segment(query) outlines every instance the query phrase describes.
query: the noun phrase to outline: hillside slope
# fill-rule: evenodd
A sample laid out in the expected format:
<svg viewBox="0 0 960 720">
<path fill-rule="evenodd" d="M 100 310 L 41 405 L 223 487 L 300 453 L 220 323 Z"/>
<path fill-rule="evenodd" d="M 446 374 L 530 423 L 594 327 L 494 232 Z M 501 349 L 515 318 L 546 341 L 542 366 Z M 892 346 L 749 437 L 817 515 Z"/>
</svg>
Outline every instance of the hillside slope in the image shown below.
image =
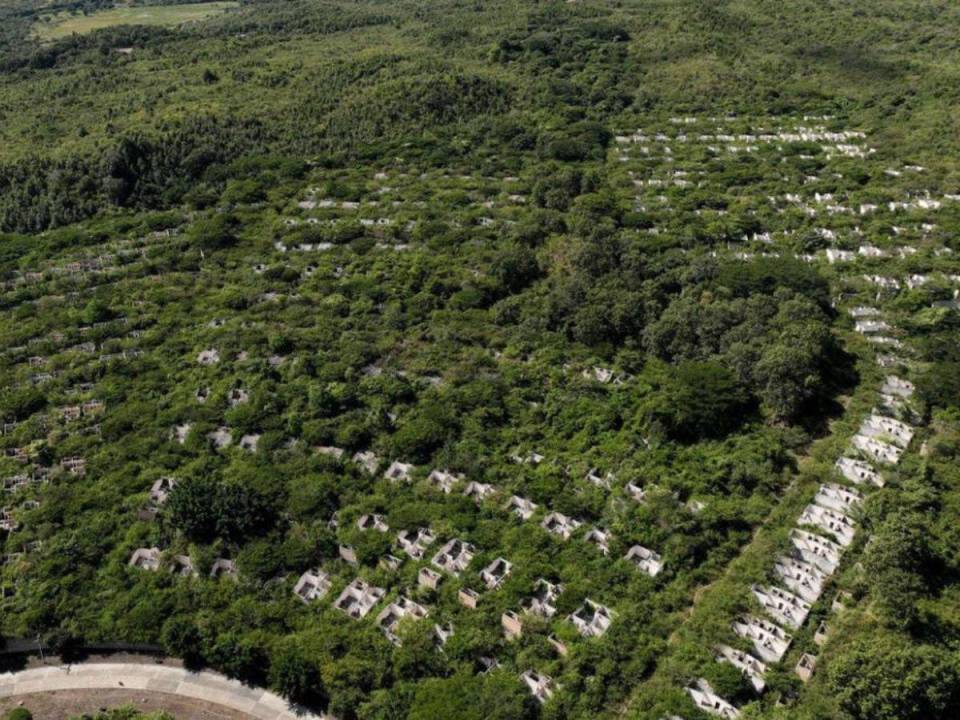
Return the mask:
<svg viewBox="0 0 960 720">
<path fill-rule="evenodd" d="M 0 633 L 68 652 L 89 643 L 146 643 L 347 720 L 740 717 L 863 720 L 956 718 L 960 705 L 956 440 L 960 431 L 960 200 L 957 42 L 960 12 L 955 3 L 914 1 L 630 0 L 615 2 L 250 0 L 189 25 L 116 26 L 41 43 L 36 29 L 71 12 L 110 12 L 108 3 L 0 1 L 0 479 Z"/>
</svg>

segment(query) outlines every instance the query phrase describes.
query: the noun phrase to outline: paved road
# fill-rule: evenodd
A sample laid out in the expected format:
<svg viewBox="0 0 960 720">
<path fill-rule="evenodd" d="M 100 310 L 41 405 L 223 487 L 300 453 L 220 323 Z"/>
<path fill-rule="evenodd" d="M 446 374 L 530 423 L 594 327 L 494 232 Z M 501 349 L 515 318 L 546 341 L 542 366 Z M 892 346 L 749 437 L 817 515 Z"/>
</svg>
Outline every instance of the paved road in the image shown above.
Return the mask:
<svg viewBox="0 0 960 720">
<path fill-rule="evenodd" d="M 80 664 L 32 668 L 18 672 L 0 674 L 0 698 L 62 690 L 76 690 L 123 689 L 165 693 L 197 699 L 244 713 L 258 720 L 335 720 L 329 716 L 320 716 L 300 711 L 275 694 L 259 688 L 254 688 L 211 671 L 191 672 L 178 667 L 129 663 L 90 662 Z"/>
</svg>

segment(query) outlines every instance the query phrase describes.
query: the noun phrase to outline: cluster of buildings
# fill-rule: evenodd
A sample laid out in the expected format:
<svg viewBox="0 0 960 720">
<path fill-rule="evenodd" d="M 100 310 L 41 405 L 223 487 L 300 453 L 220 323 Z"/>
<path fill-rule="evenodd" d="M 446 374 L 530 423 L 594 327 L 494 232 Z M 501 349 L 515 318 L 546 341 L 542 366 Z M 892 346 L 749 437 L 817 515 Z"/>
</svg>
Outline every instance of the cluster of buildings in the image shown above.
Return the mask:
<svg viewBox="0 0 960 720">
<path fill-rule="evenodd" d="M 24 288 L 33 289 L 42 294 L 56 292 L 61 285 L 72 287 L 95 287 L 109 281 L 113 278 L 140 269 L 142 264 L 148 257 L 148 250 L 170 243 L 179 233 L 176 229 L 151 233 L 139 238 L 113 241 L 105 245 L 98 246 L 95 252 L 82 252 L 73 258 L 51 263 L 26 271 L 14 270 L 11 277 L 0 282 L 0 292 L 16 291 L 22 293 Z"/>
<path fill-rule="evenodd" d="M 128 566 L 141 570 L 155 572 L 159 571 L 165 567 L 170 573 L 180 576 L 199 576 L 191 558 L 185 555 L 173 555 L 167 556 L 159 547 L 143 547 L 135 550 L 128 561 Z M 238 572 L 235 562 L 231 559 L 219 557 L 213 561 L 207 574 L 210 578 L 229 577 L 236 577 Z"/>
<path fill-rule="evenodd" d="M 960 273 L 933 269 L 935 262 L 949 261 L 954 252 L 944 245 L 931 215 L 960 200 L 960 196 L 922 191 L 890 191 L 883 200 L 857 202 L 837 191 L 819 190 L 768 196 L 768 214 L 805 219 L 824 217 L 821 226 L 810 230 L 787 229 L 747 232 L 739 245 L 732 241 L 723 257 L 750 261 L 761 258 L 794 257 L 809 263 L 824 262 L 842 272 L 847 264 L 859 270 L 841 276 L 838 303 L 852 290 L 862 304 L 849 308 L 853 329 L 873 348 L 877 363 L 886 373 L 873 409 L 863 417 L 845 452 L 835 461 L 834 476 L 823 480 L 795 521 L 781 552 L 773 559 L 766 578 L 749 586 L 750 609 L 732 619 L 727 636 L 709 646 L 715 661 L 735 667 L 758 695 L 766 690 L 769 670 L 789 660 L 799 679 L 807 681 L 817 669 L 817 652 L 809 647 L 796 650 L 794 638 L 803 628 L 862 531 L 858 520 L 865 497 L 875 488 L 884 487 L 887 470 L 898 465 L 916 435 L 910 400 L 915 387 L 900 374 L 907 349 L 904 336 L 884 312 L 861 298 L 883 299 L 902 291 L 935 290 L 933 308 L 960 309 Z M 750 132 L 734 132 L 724 127 L 723 119 L 674 118 L 670 130 L 628 132 L 616 137 L 618 161 L 632 162 L 621 183 L 637 189 L 635 210 L 659 215 L 673 213 L 667 187 L 676 195 L 682 188 L 712 186 L 700 160 L 689 162 L 687 152 L 694 146 L 713 157 L 755 152 L 762 145 L 798 143 L 819 147 L 818 159 L 870 157 L 876 150 L 866 145 L 863 132 L 829 130 L 825 124 L 773 130 L 758 129 L 752 120 Z M 704 678 L 693 676 L 683 689 L 700 711 L 722 718 L 739 718 L 742 711 Z M 819 174 L 800 178 L 803 185 L 822 187 L 829 178 L 834 186 L 844 176 L 822 167 Z M 812 638 L 817 647 L 827 640 L 830 628 L 819 619 Z M 903 174 L 922 175 L 926 168 L 910 165 L 885 173 L 892 179 Z M 873 229 L 888 216 L 893 223 L 887 238 Z M 625 490 L 641 502 L 648 489 L 628 485 Z M 829 608 L 841 610 L 846 593 L 838 592 Z M 695 214 L 723 217 L 727 210 L 708 208 Z M 636 561 L 647 561 L 647 550 L 631 548 Z M 884 269 L 887 262 L 901 263 L 896 274 Z M 813 160 L 813 155 L 799 155 L 800 160 Z M 659 234 L 655 227 L 640 232 Z"/>
<path fill-rule="evenodd" d="M 94 396 L 96 385 L 86 377 L 102 372 L 103 365 L 140 357 L 144 354 L 137 346 L 142 334 L 143 318 L 120 316 L 89 322 L 77 322 L 6 345 L 0 356 L 17 377 L 10 385 L 14 388 L 40 387 L 50 410 L 32 413 L 31 418 L 3 423 L 3 457 L 25 466 L 23 471 L 3 478 L 3 491 L 12 498 L 0 508 L 0 531 L 23 534 L 24 553 L 38 549 L 42 542 L 30 539 L 29 512 L 41 506 L 35 490 L 49 480 L 70 480 L 86 477 L 89 460 L 75 450 L 57 450 L 57 446 L 74 437 L 102 435 L 100 419 L 106 409 L 105 401 Z M 33 306 L 52 316 L 64 308 L 88 301 L 99 287 L 116 283 L 142 270 L 147 248 L 172 236 L 172 232 L 155 237 L 113 241 L 92 251 L 82 250 L 65 260 L 56 260 L 29 272 L 12 271 L 12 277 L 0 283 L 0 292 L 9 293 L 8 300 L 26 307 Z M 23 552 L 6 553 L 4 562 L 22 556 Z"/>
<path fill-rule="evenodd" d="M 914 436 L 915 428 L 895 415 L 914 392 L 913 384 L 897 375 L 887 375 L 879 392 L 878 405 L 864 420 L 851 440 L 849 452 L 836 460 L 836 472 L 850 485 L 828 482 L 821 484 L 811 503 L 805 507 L 789 536 L 790 548 L 774 562 L 773 572 L 776 582 L 768 585 L 752 585 L 751 592 L 765 615 L 744 615 L 732 623 L 733 634 L 749 644 L 747 651 L 720 644 L 715 649 L 716 660 L 735 666 L 759 693 L 764 692 L 767 669 L 783 660 L 793 641 L 792 633 L 800 629 L 840 565 L 844 552 L 854 542 L 858 526 L 856 516 L 864 498 L 863 490 L 884 485 L 883 469 L 897 464 Z M 701 678 L 686 688 L 688 694 L 700 709 L 723 718 L 738 718 L 741 714 L 735 706 L 717 694 L 706 680 Z M 817 656 L 803 652 L 796 663 L 795 672 L 804 682 L 811 677 L 817 667 Z M 814 634 L 815 644 L 822 644 L 828 637 L 828 627 L 823 621 Z M 878 313 L 858 307 L 851 313 L 856 317 L 875 317 Z M 841 609 L 842 603 L 835 599 L 833 609 Z"/>
<path fill-rule="evenodd" d="M 809 125 L 800 125 L 788 128 L 779 127 L 774 129 L 758 128 L 752 131 L 732 132 L 718 125 L 712 132 L 699 131 L 694 134 L 685 127 L 670 130 L 646 131 L 641 129 L 629 134 L 617 134 L 614 139 L 618 146 L 637 146 L 642 154 L 647 155 L 657 151 L 671 156 L 675 148 L 697 144 L 702 145 L 712 152 L 717 153 L 723 152 L 734 155 L 758 152 L 762 146 L 780 146 L 792 143 L 806 143 L 819 145 L 826 158 L 836 156 L 864 158 L 876 152 L 875 148 L 864 147 L 861 142 L 867 137 L 861 131 L 832 131 L 821 124 Z"/>
<path fill-rule="evenodd" d="M 380 557 L 381 566 L 395 571 L 402 563 L 404 555 L 415 562 L 427 562 L 418 570 L 416 585 L 421 591 L 437 591 L 446 576 L 456 578 L 473 569 L 480 584 L 479 588 L 459 587 L 457 597 L 467 609 L 477 609 L 483 593 L 497 591 L 514 571 L 513 563 L 505 557 L 496 557 L 480 568 L 471 568 L 479 550 L 470 542 L 454 537 L 441 544 L 430 527 L 416 527 L 395 532 L 395 553 Z M 387 590 L 357 576 L 331 600 L 334 607 L 353 619 L 360 620 L 376 612 L 374 621 L 391 642 L 399 644 L 401 623 L 425 620 L 432 609 L 414 597 L 422 597 L 424 592 L 399 595 L 387 604 Z M 521 637 L 527 617 L 553 618 L 557 613 L 557 600 L 564 591 L 563 585 L 541 577 L 516 611 L 505 611 L 501 617 L 501 628 L 507 640 Z M 564 618 L 585 638 L 602 637 L 615 621 L 616 611 L 588 597 Z M 495 496 L 496 487 L 466 479 L 463 475 L 435 468 L 426 477 L 425 483 L 442 494 L 460 492 L 480 503 Z M 169 557 L 157 547 L 137 548 L 128 563 L 137 569 L 155 571 L 165 569 L 181 577 L 198 575 L 189 557 L 177 555 Z M 398 461 L 391 462 L 381 474 L 382 462 L 372 452 L 357 452 L 351 459 L 368 472 L 395 483 L 411 483 L 419 476 L 416 466 Z M 293 594 L 307 605 L 317 602 L 329 595 L 335 583 L 329 573 L 317 567 L 304 571 L 293 586 Z M 539 523 L 544 531 L 564 542 L 580 531 L 584 523 L 558 512 L 546 512 Z M 633 566 L 653 578 L 664 568 L 661 555 L 640 545 L 632 545 L 623 557 Z M 151 517 L 162 507 L 177 484 L 176 478 L 164 476 L 153 481 L 145 511 Z M 526 522 L 539 510 L 537 504 L 518 496 L 510 496 L 505 503 L 497 501 L 497 507 Z M 536 698 L 542 701 L 550 697 L 556 686 L 550 678 L 530 669 L 522 678 Z M 365 513 L 355 520 L 357 531 L 391 534 L 388 518 L 377 513 Z M 605 529 L 584 529 L 584 539 L 606 556 L 612 536 Z M 610 489 L 616 477 L 591 468 L 584 479 L 597 487 Z M 217 560 L 209 576 L 237 576 L 236 566 L 226 558 Z M 360 564 L 356 549 L 351 546 L 340 544 L 339 558 L 351 566 Z M 452 625 L 435 624 L 434 634 L 440 647 L 455 631 Z M 317 452 L 340 460 L 347 457 L 342 448 L 324 447 Z M 646 495 L 638 485 L 630 482 L 627 496 L 642 503 Z M 567 646 L 552 634 L 548 639 L 559 655 L 567 655 Z M 519 458 L 521 462 L 538 463 L 545 459 L 533 452 Z M 330 521 L 334 528 L 340 524 L 336 516 Z"/>
<path fill-rule="evenodd" d="M 417 217 L 429 205 L 418 194 L 416 198 L 404 198 L 404 191 L 410 184 L 427 179 L 426 175 L 411 177 L 410 173 L 381 171 L 374 174 L 371 180 L 372 194 L 362 199 L 345 199 L 322 196 L 322 188 L 308 188 L 303 199 L 297 201 L 295 210 L 281 221 L 282 228 L 289 229 L 304 225 L 331 228 L 356 226 L 377 240 L 374 246 L 378 249 L 399 251 L 412 249 L 414 245 L 410 242 L 419 224 Z M 528 199 L 516 186 L 521 178 L 510 176 L 500 178 L 463 175 L 455 176 L 445 173 L 430 177 L 435 183 L 447 181 L 471 198 L 460 207 L 464 215 L 457 223 L 468 223 L 480 228 L 515 222 L 508 210 L 526 204 Z M 320 252 L 334 250 L 338 244 L 329 241 L 305 242 L 300 238 L 276 240 L 273 247 L 279 252 Z M 499 209 L 506 209 L 506 216 L 501 218 L 495 213 Z"/>
<path fill-rule="evenodd" d="M 857 514 L 864 500 L 863 489 L 884 486 L 882 469 L 897 464 L 916 432 L 911 425 L 894 416 L 893 409 L 883 402 L 888 395 L 906 401 L 914 393 L 913 385 L 899 376 L 888 375 L 880 391 L 880 405 L 866 417 L 851 441 L 849 453 L 837 459 L 836 472 L 850 484 L 823 482 L 790 533 L 788 550 L 775 560 L 772 571 L 773 583 L 751 586 L 751 592 L 763 614 L 746 614 L 736 619 L 731 626 L 734 635 L 748 645 L 746 650 L 719 643 L 714 649 L 717 661 L 731 664 L 738 669 L 759 694 L 765 690 L 767 669 L 783 660 L 793 641 L 793 633 L 802 627 L 812 608 L 820 599 L 830 579 L 839 568 L 844 554 L 854 541 L 858 529 Z M 733 704 L 716 693 L 707 680 L 700 678 L 685 689 L 699 709 L 722 718 L 739 718 L 741 713 Z M 808 681 L 817 667 L 817 656 L 803 652 L 793 668 L 802 681 Z M 825 643 L 829 630 L 823 621 L 814 634 L 815 644 Z M 852 313 L 856 317 L 872 317 L 880 314 L 857 307 Z M 839 609 L 843 604 L 835 600 L 832 608 Z"/>
<path fill-rule="evenodd" d="M 871 488 L 884 486 L 884 470 L 898 464 L 916 432 L 906 420 L 913 384 L 896 374 L 887 375 L 874 410 L 863 419 L 847 450 L 835 463 L 837 478 L 822 482 L 788 534 L 788 543 L 771 565 L 768 579 L 749 587 L 755 611 L 745 612 L 730 623 L 731 638 L 710 648 L 716 661 L 734 666 L 758 693 L 764 692 L 769 668 L 783 662 L 794 641 L 857 537 L 859 508 Z M 397 531 L 393 551 L 381 559 L 382 566 L 395 570 L 407 558 L 422 564 L 412 587 L 391 599 L 387 591 L 357 576 L 331 599 L 333 607 L 355 621 L 370 617 L 392 643 L 400 643 L 402 624 L 428 620 L 433 609 L 419 600 L 445 583 L 476 570 L 477 587 L 459 587 L 456 597 L 465 608 L 477 609 L 484 592 L 497 592 L 514 574 L 514 564 L 505 556 L 474 563 L 480 554 L 476 546 L 461 538 L 439 539 L 429 526 Z M 639 132 L 616 137 L 622 152 L 629 146 L 645 156 L 671 156 L 674 148 L 701 142 L 712 152 L 753 153 L 763 146 L 799 143 L 817 144 L 826 156 L 867 157 L 875 150 L 862 144 L 863 132 L 829 130 L 821 125 L 737 133 L 721 128 L 700 132 L 695 119 L 678 118 L 673 132 Z M 539 578 L 517 608 L 502 612 L 500 625 L 506 639 L 520 638 L 533 617 L 549 620 L 559 616 L 585 638 L 604 637 L 616 620 L 616 611 L 588 597 L 560 611 L 565 587 L 554 579 Z M 936 210 L 960 197 L 919 195 L 900 200 L 847 206 L 831 193 L 815 193 L 811 199 L 794 194 L 771 199 L 780 212 L 865 217 L 880 214 Z M 593 526 L 516 494 L 498 502 L 498 507 L 525 522 L 533 521 L 560 542 L 580 537 L 605 557 L 617 548 L 617 540 L 607 528 Z M 855 331 L 878 348 L 878 363 L 890 368 L 902 365 L 903 340 L 878 308 L 862 305 L 850 309 Z M 832 247 L 799 256 L 811 262 L 823 258 L 831 265 L 912 257 L 916 251 L 908 245 L 886 248 L 867 242 L 838 247 L 839 234 L 827 228 L 818 228 L 818 239 Z M 460 493 L 478 503 L 497 502 L 499 489 L 445 469 L 432 469 L 425 482 L 443 494 Z M 146 571 L 165 571 L 184 577 L 200 574 L 189 556 L 168 554 L 154 546 L 135 549 L 128 565 Z M 856 278 L 883 293 L 920 288 L 938 282 L 960 284 L 960 275 L 916 272 L 896 277 L 869 272 Z M 684 688 L 699 709 L 722 718 L 738 718 L 741 711 L 716 692 L 706 679 L 697 678 Z M 394 483 L 409 483 L 421 477 L 414 465 L 397 460 L 387 466 L 371 451 L 354 453 L 353 463 Z M 321 567 L 304 570 L 292 588 L 295 596 L 308 606 L 332 595 L 336 581 Z M 702 184 L 698 172 L 675 168 L 661 177 L 631 177 L 634 187 L 684 189 Z M 635 543 L 615 555 L 649 577 L 658 577 L 665 562 L 656 551 Z M 299 203 L 299 209 L 360 211 L 389 203 L 334 200 L 313 195 Z M 176 486 L 177 478 L 161 477 L 152 484 L 142 518 L 154 517 Z M 558 688 L 553 679 L 531 668 L 520 679 L 538 701 L 545 702 Z M 630 377 L 600 365 L 578 370 L 584 379 L 604 385 L 621 385 Z M 58 412 L 65 422 L 75 422 L 101 411 L 97 400 L 60 406 Z M 371 512 L 356 520 L 358 530 L 391 534 L 387 517 Z M 586 485 L 608 492 L 616 485 L 615 476 L 593 468 L 582 477 Z M 25 357 L 38 382 L 50 380 L 48 356 L 33 353 Z M 230 558 L 217 558 L 205 573 L 212 577 L 238 577 L 237 567 Z M 233 431 L 222 425 L 206 436 L 215 448 L 226 448 L 234 443 Z M 804 681 L 816 670 L 817 657 L 804 652 L 793 668 Z M 391 217 L 360 217 L 358 223 L 384 233 L 398 225 Z M 222 362 L 220 349 L 204 348 L 194 358 L 199 365 L 212 368 Z M 79 476 L 87 471 L 83 457 L 63 457 L 59 462 L 64 472 Z M 18 526 L 15 508 L 0 509 L 0 529 L 12 531 Z M 623 494 L 637 502 L 644 502 L 649 489 L 628 481 Z M 103 347 L 79 335 L 70 352 L 94 353 Z M 7 456 L 24 464 L 32 459 L 29 447 L 10 447 Z M 330 243 L 305 243 L 292 248 L 280 243 L 278 250 L 332 250 Z M 233 408 L 248 402 L 248 391 L 234 387 L 227 400 Z M 247 433 L 238 440 L 240 448 L 256 452 L 261 436 Z M 533 451 L 515 455 L 517 463 L 537 465 L 547 458 Z M 347 564 L 358 565 L 357 549 L 341 544 L 338 555 Z M 455 632 L 449 623 L 432 627 L 440 646 Z M 324 446 L 316 451 L 339 460 L 348 457 L 342 448 Z M 68 268 L 70 273 L 102 273 L 102 263 Z M 187 422 L 174 428 L 173 439 L 185 443 L 191 427 Z M 547 639 L 559 655 L 566 655 L 566 645 L 553 634 Z M 771 233 L 752 233 L 751 242 L 770 245 Z M 19 476 L 9 479 L 10 492 L 30 484 Z M 39 275 L 15 279 L 16 286 L 45 280 Z M 821 624 L 814 636 L 818 643 L 827 637 L 827 627 Z M 198 389 L 196 402 L 205 403 L 210 389 Z M 506 202 L 521 204 L 525 197 L 511 193 Z M 759 255 L 740 251 L 737 256 L 747 261 Z M 258 263 L 253 272 L 263 275 L 267 266 Z M 779 252 L 761 252 L 759 257 L 780 257 Z M 934 232 L 935 226 L 925 223 L 922 233 Z M 488 218 L 479 218 L 480 226 L 494 222 Z M 409 246 L 392 243 L 394 250 Z"/>
</svg>

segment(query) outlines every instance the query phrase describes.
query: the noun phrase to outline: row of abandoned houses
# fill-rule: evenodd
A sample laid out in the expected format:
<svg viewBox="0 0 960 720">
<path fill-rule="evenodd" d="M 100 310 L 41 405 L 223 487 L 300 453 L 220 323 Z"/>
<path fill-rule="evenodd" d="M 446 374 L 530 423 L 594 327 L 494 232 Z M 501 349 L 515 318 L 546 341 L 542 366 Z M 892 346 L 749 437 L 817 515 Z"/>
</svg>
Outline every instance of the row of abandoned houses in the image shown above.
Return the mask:
<svg viewBox="0 0 960 720">
<path fill-rule="evenodd" d="M 387 596 L 387 591 L 357 576 L 333 600 L 332 606 L 352 619 L 359 620 L 368 616 Z M 431 608 L 401 593 L 376 614 L 375 623 L 391 643 L 400 644 L 399 628 L 402 622 L 425 620 L 430 614 Z M 127 564 L 136 569 L 154 572 L 164 569 L 178 576 L 197 577 L 199 573 L 188 556 L 178 554 L 167 557 L 158 547 L 136 548 Z M 567 617 L 583 637 L 597 637 L 606 632 L 616 614 L 612 610 L 587 598 L 581 606 Z M 333 585 L 330 575 L 319 568 L 310 568 L 299 577 L 292 591 L 303 603 L 310 605 L 326 597 Z M 535 585 L 533 594 L 523 603 L 524 611 L 550 618 L 556 614 L 555 601 L 564 587 L 541 578 Z M 449 541 L 434 559 L 434 565 L 454 574 L 464 567 L 463 559 L 472 550 L 459 541 Z M 551 678 L 529 669 L 521 678 L 540 703 L 551 697 L 556 687 Z M 481 572 L 488 589 L 494 589 L 510 571 L 510 564 L 499 557 Z M 234 561 L 224 558 L 216 558 L 207 575 L 212 578 L 238 576 Z M 521 620 L 516 613 L 503 613 L 502 624 L 507 638 L 517 638 L 522 632 Z M 437 645 L 441 647 L 455 632 L 451 623 L 437 624 L 431 629 Z M 419 573 L 418 584 L 423 587 L 437 588 L 436 571 L 425 566 Z M 478 596 L 476 592 L 464 588 L 459 591 L 460 602 L 467 608 L 476 609 Z M 553 636 L 549 639 L 560 654 L 567 654 L 566 646 Z"/>
<path fill-rule="evenodd" d="M 751 594 L 768 618 L 748 614 L 738 617 L 731 625 L 733 634 L 749 646 L 746 650 L 722 644 L 713 647 L 716 661 L 730 664 L 738 669 L 759 694 L 766 688 L 765 676 L 769 667 L 782 661 L 793 641 L 792 632 L 799 630 L 840 564 L 844 551 L 853 543 L 857 529 L 856 514 L 864 499 L 859 487 L 884 487 L 884 480 L 879 467 L 896 465 L 914 437 L 915 427 L 893 416 L 914 393 L 914 384 L 896 375 L 887 375 L 879 389 L 880 404 L 863 421 L 850 443 L 850 452 L 837 459 L 835 469 L 851 486 L 829 482 L 821 484 L 811 503 L 805 507 L 789 536 L 790 550 L 776 559 L 772 573 L 779 584 L 751 585 Z M 698 678 L 685 688 L 692 701 L 703 711 L 730 720 L 741 717 L 739 709 L 717 693 L 706 679 Z M 817 657 L 807 652 L 801 654 L 795 668 L 796 674 L 806 683 L 816 669 Z M 860 306 L 849 311 L 854 318 L 874 318 L 880 314 L 876 309 Z M 827 623 L 821 622 L 814 635 L 814 644 L 821 645 L 828 639 Z M 843 607 L 841 597 L 849 597 L 849 593 L 838 593 L 831 607 L 835 611 Z"/>
<path fill-rule="evenodd" d="M 467 570 L 477 554 L 477 550 L 471 543 L 454 538 L 442 545 L 430 559 L 430 565 L 420 568 L 417 577 L 418 587 L 435 591 L 446 575 L 457 577 Z M 530 597 L 523 601 L 519 612 L 507 611 L 501 617 L 502 630 L 507 638 L 518 638 L 523 632 L 523 615 L 528 613 L 550 619 L 556 612 L 555 599 L 564 590 L 562 585 L 541 578 Z M 384 599 L 385 591 L 357 577 L 335 599 L 333 606 L 355 619 L 364 618 Z M 607 631 L 615 615 L 614 610 L 587 598 L 581 606 L 567 618 L 584 637 L 599 637 Z M 398 642 L 395 629 L 403 618 L 422 619 L 429 609 L 404 595 L 377 614 L 376 623 L 392 642 Z M 310 604 L 326 596 L 333 585 L 329 574 L 319 568 L 312 568 L 302 574 L 293 588 L 294 594 L 305 603 Z M 398 549 L 418 562 L 426 558 L 428 549 L 437 541 L 429 527 L 400 531 L 396 538 Z M 479 578 L 485 591 L 495 591 L 511 573 L 514 565 L 508 560 L 499 556 L 479 571 Z M 632 546 L 626 559 L 655 576 L 663 566 L 658 555 L 640 546 Z M 155 510 L 164 504 L 177 483 L 175 478 L 164 476 L 154 481 L 150 489 L 148 509 Z M 156 548 L 139 548 L 131 557 L 130 564 L 141 569 L 158 570 L 163 566 L 162 553 Z M 566 538 L 578 524 L 562 514 L 551 513 L 544 520 L 544 528 Z M 375 513 L 360 515 L 355 524 L 359 530 L 387 533 L 390 529 L 385 517 Z M 178 575 L 193 576 L 197 574 L 188 557 L 175 556 L 166 563 L 169 570 Z M 458 589 L 457 596 L 463 606 L 476 610 L 482 594 L 468 587 Z M 236 568 L 231 561 L 220 558 L 211 570 L 211 577 L 236 574 Z M 340 558 L 355 565 L 358 557 L 350 546 L 340 546 Z M 513 498 L 509 504 L 510 511 L 527 513 L 532 505 Z M 392 554 L 380 560 L 385 568 L 396 569 L 401 561 Z M 436 632 L 438 639 L 448 637 L 453 627 L 437 625 Z M 433 471 L 433 479 L 438 482 L 448 481 L 453 476 L 442 471 Z M 566 654 L 567 648 L 552 635 L 549 640 L 559 653 Z M 542 692 L 534 694 L 542 700 L 549 696 L 549 683 L 540 685 Z M 397 476 L 399 468 L 393 467 L 392 478 Z"/>
<path fill-rule="evenodd" d="M 427 483 L 448 495 L 459 487 L 464 495 L 479 503 L 493 497 L 497 492 L 497 488 L 490 484 L 467 480 L 463 475 L 433 468 L 427 477 Z M 547 532 L 567 541 L 585 524 L 581 521 L 559 512 L 547 512 L 540 524 Z M 653 577 L 662 570 L 663 564 L 660 554 L 636 544 L 629 549 L 625 558 L 637 567 Z M 523 521 L 529 521 L 539 509 L 538 504 L 524 497 L 512 494 L 501 508 Z M 393 482 L 412 482 L 416 469 L 414 465 L 394 460 L 384 472 L 383 477 Z M 583 539 L 596 547 L 604 556 L 610 553 L 611 533 L 603 528 L 594 527 L 587 530 Z M 370 474 L 375 474 L 381 466 L 379 457 L 369 451 L 359 451 L 352 456 L 352 460 Z M 603 476 L 594 468 L 586 473 L 585 480 L 596 487 L 610 489 L 614 477 L 610 472 Z M 637 502 L 644 502 L 647 492 L 634 482 L 628 482 L 624 491 Z M 381 517 L 373 515 L 365 515 L 361 529 L 367 529 L 367 522 L 372 523 L 369 527 L 383 531 L 388 529 Z M 319 447 L 318 452 L 341 459 L 346 452 L 340 448 L 330 447 Z M 543 461 L 543 456 L 531 452 L 528 456 L 517 456 L 521 462 L 537 463 Z M 407 539 L 402 532 L 397 543 L 409 553 Z"/>
</svg>

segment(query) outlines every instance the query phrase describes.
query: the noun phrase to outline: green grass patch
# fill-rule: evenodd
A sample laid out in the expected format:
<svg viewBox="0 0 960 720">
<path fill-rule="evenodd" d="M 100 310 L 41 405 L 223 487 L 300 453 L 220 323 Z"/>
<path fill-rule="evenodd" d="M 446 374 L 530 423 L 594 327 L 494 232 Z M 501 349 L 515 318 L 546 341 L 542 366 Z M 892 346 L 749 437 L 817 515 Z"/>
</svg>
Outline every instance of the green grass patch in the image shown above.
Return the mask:
<svg viewBox="0 0 960 720">
<path fill-rule="evenodd" d="M 239 6 L 239 2 L 223 1 L 191 4 L 124 7 L 118 7 L 85 15 L 81 14 L 63 13 L 49 16 L 35 26 L 34 33 L 40 40 L 48 41 L 76 34 L 85 34 L 99 29 L 120 25 L 148 25 L 173 26 L 205 19 L 211 16 Z"/>
</svg>

